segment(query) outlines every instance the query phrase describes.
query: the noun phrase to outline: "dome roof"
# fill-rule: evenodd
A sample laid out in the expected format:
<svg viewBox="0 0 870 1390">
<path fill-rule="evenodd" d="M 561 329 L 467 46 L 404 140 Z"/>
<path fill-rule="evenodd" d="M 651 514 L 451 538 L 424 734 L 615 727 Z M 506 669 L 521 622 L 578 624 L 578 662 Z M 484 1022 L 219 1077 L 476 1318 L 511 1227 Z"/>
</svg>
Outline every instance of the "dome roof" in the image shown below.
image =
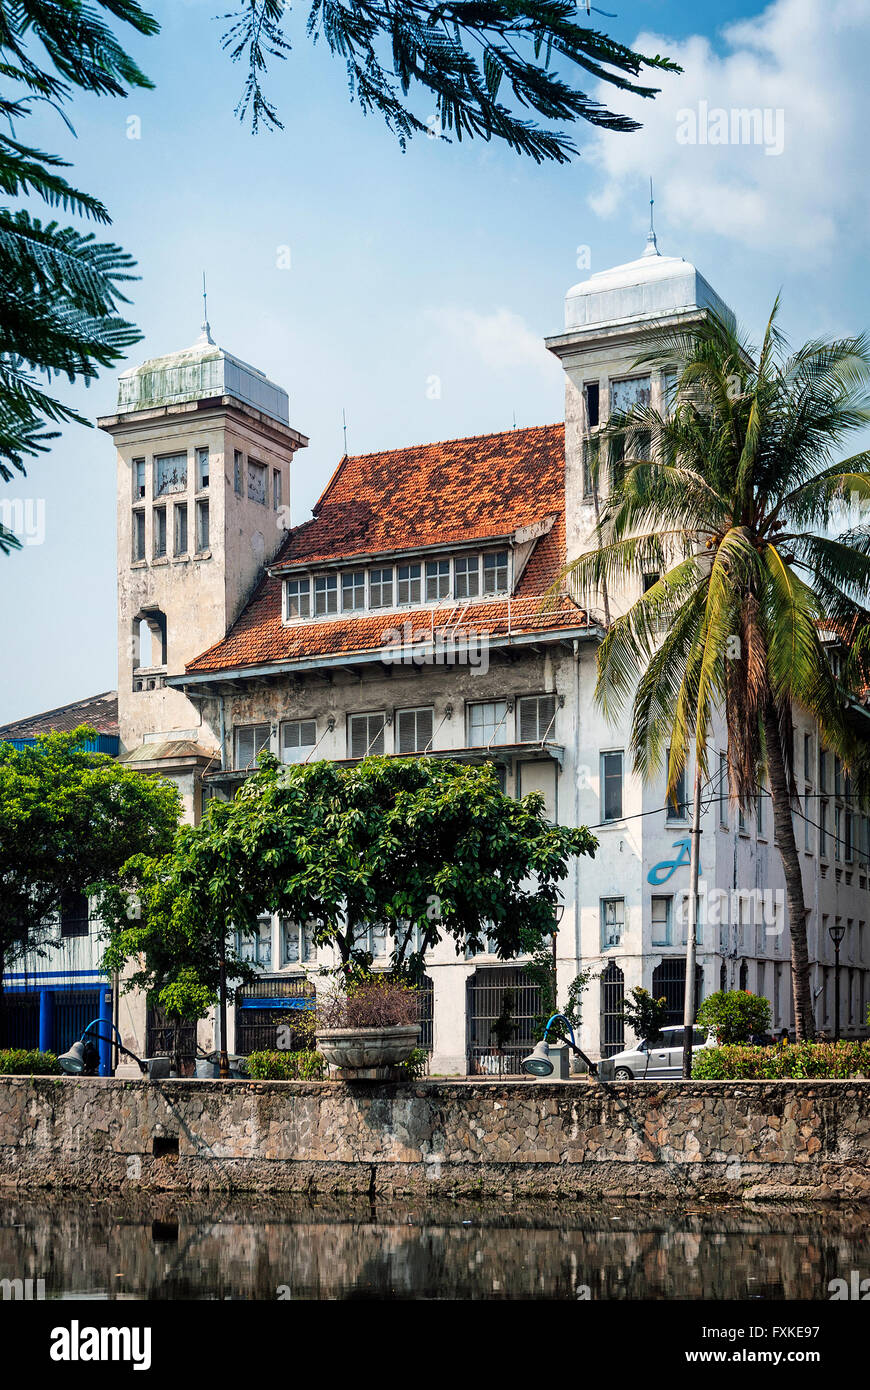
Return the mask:
<svg viewBox="0 0 870 1390">
<path fill-rule="evenodd" d="M 568 290 L 565 303 L 565 327 L 570 330 L 631 323 L 644 319 L 655 320 L 677 312 L 710 309 L 729 322 L 733 322 L 734 314 L 693 265 L 681 257 L 661 255 L 652 233 L 644 254 L 636 260 L 596 273 Z"/>
<path fill-rule="evenodd" d="M 192 347 L 151 359 L 121 374 L 118 383 L 118 414 L 124 414 L 224 395 L 233 396 L 244 403 L 285 424 L 289 424 L 289 394 L 258 370 L 216 344 L 206 322 L 199 340 Z"/>
</svg>

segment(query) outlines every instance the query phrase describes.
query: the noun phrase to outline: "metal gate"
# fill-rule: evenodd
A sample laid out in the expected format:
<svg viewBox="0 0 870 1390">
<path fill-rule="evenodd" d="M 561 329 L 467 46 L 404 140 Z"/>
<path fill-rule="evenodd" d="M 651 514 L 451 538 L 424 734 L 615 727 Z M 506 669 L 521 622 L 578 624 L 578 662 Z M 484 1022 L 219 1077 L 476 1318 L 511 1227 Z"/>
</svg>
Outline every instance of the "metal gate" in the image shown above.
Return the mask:
<svg viewBox="0 0 870 1390">
<path fill-rule="evenodd" d="M 53 1051 L 58 1055 L 65 1053 L 81 1036 L 88 1024 L 100 1016 L 100 990 L 57 992 L 54 997 L 53 1042 Z M 92 1036 L 99 1037 L 101 1029 L 94 1029 Z M 110 1036 L 110 1030 L 106 1029 L 106 1035 Z"/>
<path fill-rule="evenodd" d="M 520 1074 L 520 1062 L 531 1050 L 535 1042 L 535 1023 L 543 1009 L 541 987 L 532 981 L 522 967 L 481 968 L 470 977 L 467 986 L 467 1062 L 469 1074 L 497 1076 Z M 510 1018 L 510 1038 L 501 1049 L 492 1033 L 496 1021 L 503 1013 Z"/>
<path fill-rule="evenodd" d="M 291 978 L 265 979 L 239 989 L 236 998 L 235 1031 L 235 1052 L 246 1056 L 255 1051 L 276 1049 L 278 1028 L 289 1024 L 291 1028 L 291 1050 L 302 1050 L 305 1040 L 293 1030 L 294 1018 L 302 1008 L 313 1007 L 316 996 L 315 986 L 306 976 L 296 976 Z"/>
<path fill-rule="evenodd" d="M 624 996 L 624 973 L 612 958 L 600 977 L 601 1018 L 600 1023 L 600 1049 L 602 1058 L 609 1058 L 625 1049 L 623 1008 Z"/>
<path fill-rule="evenodd" d="M 146 1013 L 146 1057 L 151 1058 L 157 1056 L 167 1056 L 178 1059 L 178 1074 L 182 1076 L 192 1076 L 195 1071 L 197 1023 L 181 1023 L 177 1025 L 167 1017 L 164 1009 L 160 1005 L 148 1007 Z"/>
<path fill-rule="evenodd" d="M 38 1048 L 39 1040 L 39 1002 L 38 995 L 13 992 L 0 993 L 0 1048 L 20 1048 L 34 1050 Z"/>
<path fill-rule="evenodd" d="M 684 1023 L 686 963 L 684 958 L 674 957 L 662 961 L 653 971 L 652 980 L 652 993 L 654 998 L 665 997 L 667 1005 L 667 1014 L 664 1025 L 676 1025 Z M 701 967 L 696 964 L 695 983 L 695 1013 L 701 998 L 703 976 Z"/>
<path fill-rule="evenodd" d="M 434 1045 L 434 985 L 432 979 L 427 976 L 423 976 L 418 985 L 419 1021 L 421 1030 L 418 1046 L 426 1050 L 431 1056 Z"/>
</svg>

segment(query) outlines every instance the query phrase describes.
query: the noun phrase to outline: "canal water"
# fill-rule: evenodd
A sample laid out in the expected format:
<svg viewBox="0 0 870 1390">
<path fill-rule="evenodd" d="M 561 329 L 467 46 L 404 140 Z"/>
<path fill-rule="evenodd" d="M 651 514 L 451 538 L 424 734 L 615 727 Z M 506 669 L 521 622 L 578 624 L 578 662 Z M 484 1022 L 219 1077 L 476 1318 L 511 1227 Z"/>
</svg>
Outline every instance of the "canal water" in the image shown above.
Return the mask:
<svg viewBox="0 0 870 1390">
<path fill-rule="evenodd" d="M 833 1279 L 870 1276 L 870 1216 L 851 1212 L 699 1206 L 679 1210 L 639 1204 L 584 1206 L 570 1202 L 432 1203 L 281 1199 L 244 1196 L 153 1196 L 130 1199 L 40 1194 L 23 1197 L 0 1194 L 0 1299 L 23 1295 L 48 1299 L 247 1300 L 310 1299 L 644 1300 L 649 1299 L 829 1299 Z"/>
</svg>

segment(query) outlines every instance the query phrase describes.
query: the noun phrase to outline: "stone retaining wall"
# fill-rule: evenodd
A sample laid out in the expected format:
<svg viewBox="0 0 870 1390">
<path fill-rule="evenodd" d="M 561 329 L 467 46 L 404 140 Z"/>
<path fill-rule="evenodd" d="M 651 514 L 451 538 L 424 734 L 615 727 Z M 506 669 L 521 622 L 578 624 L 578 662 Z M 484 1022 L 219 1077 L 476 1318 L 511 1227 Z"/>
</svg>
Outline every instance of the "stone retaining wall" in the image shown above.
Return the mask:
<svg viewBox="0 0 870 1390">
<path fill-rule="evenodd" d="M 1 1077 L 0 1082 L 0 1187 L 317 1192 L 322 1193 L 567 1195 L 586 1198 L 679 1198 L 870 1201 L 870 1081 L 624 1083 L 423 1081 L 408 1084 L 184 1081 Z"/>
</svg>

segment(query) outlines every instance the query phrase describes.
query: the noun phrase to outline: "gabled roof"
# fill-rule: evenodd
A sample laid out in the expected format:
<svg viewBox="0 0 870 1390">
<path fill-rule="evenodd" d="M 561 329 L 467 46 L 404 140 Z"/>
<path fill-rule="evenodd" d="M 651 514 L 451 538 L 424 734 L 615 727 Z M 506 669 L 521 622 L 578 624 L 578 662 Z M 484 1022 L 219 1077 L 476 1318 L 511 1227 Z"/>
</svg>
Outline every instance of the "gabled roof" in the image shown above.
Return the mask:
<svg viewBox="0 0 870 1390">
<path fill-rule="evenodd" d="M 314 519 L 293 530 L 227 637 L 187 665 L 188 674 L 215 672 L 325 656 L 375 652 L 396 640 L 389 635 L 409 623 L 411 632 L 445 630 L 460 641 L 470 632 L 499 636 L 560 630 L 585 624 L 586 616 L 566 594 L 545 608 L 543 601 L 564 563 L 564 425 L 557 424 L 343 458 L 317 505 Z M 368 556 L 503 539 L 537 523 L 541 530 L 514 596 L 462 605 L 451 601 L 439 609 L 396 610 L 283 626 L 281 597 L 282 573 L 300 563 L 320 565 Z"/>
<path fill-rule="evenodd" d="M 6 740 L 35 738 L 39 735 L 54 732 L 70 732 L 82 725 L 93 727 L 99 733 L 118 736 L 118 691 L 109 691 L 0 726 L 0 739 Z"/>
</svg>

